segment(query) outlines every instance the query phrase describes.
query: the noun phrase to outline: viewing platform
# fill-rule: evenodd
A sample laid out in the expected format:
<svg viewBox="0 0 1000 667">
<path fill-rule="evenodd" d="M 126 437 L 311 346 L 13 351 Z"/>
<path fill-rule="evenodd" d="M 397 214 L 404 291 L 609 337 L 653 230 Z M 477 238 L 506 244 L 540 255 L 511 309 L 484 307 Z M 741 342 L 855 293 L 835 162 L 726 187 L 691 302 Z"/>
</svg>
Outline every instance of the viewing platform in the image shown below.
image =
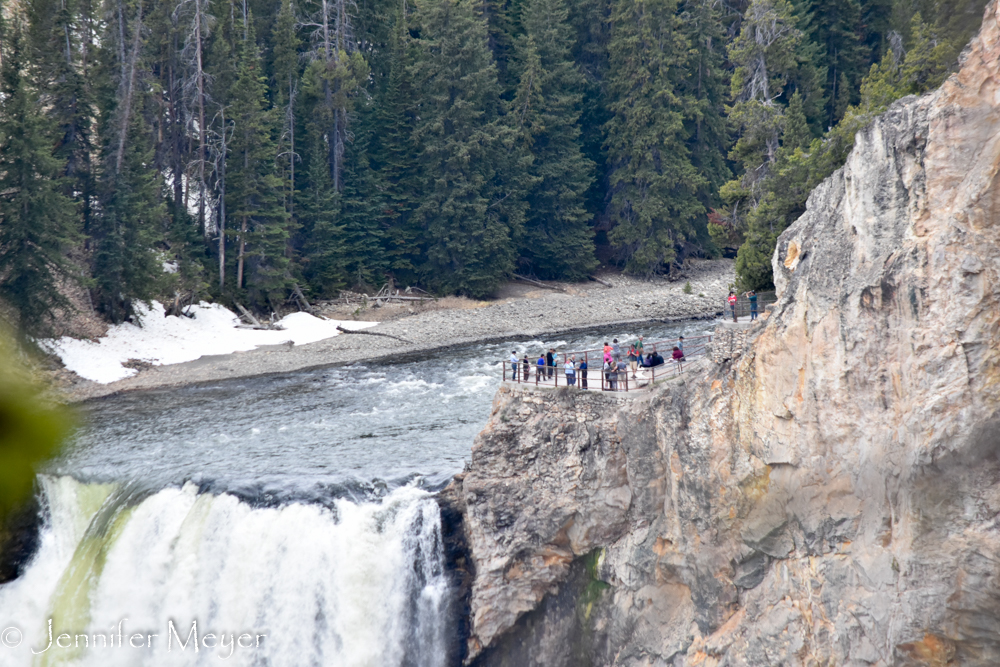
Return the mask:
<svg viewBox="0 0 1000 667">
<path fill-rule="evenodd" d="M 570 387 L 585 391 L 618 392 L 632 392 L 645 389 L 658 382 L 680 377 L 685 371 L 685 367 L 706 354 L 712 335 L 683 339 L 669 339 L 644 343 L 644 351 L 651 354 L 663 350 L 657 364 L 649 366 L 629 363 L 627 356 L 628 346 L 620 346 L 620 360 L 612 359 L 618 367 L 614 370 L 604 369 L 604 348 L 559 352 L 554 355 L 553 365 L 538 365 L 538 359 L 528 358 L 528 365 L 522 359 L 515 365 L 509 360 L 503 362 L 503 383 L 524 384 L 547 388 Z M 678 360 L 672 359 L 672 351 L 675 346 L 683 350 L 684 356 Z M 572 361 L 572 370 L 567 365 L 567 361 Z"/>
</svg>

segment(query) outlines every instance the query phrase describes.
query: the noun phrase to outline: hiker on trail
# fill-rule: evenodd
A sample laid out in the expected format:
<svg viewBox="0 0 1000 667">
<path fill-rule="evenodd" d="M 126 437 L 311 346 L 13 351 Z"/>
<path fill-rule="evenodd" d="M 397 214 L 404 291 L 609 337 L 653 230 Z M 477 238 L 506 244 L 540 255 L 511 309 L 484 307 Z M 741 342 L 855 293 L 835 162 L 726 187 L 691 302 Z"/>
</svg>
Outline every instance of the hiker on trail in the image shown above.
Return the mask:
<svg viewBox="0 0 1000 667">
<path fill-rule="evenodd" d="M 617 388 L 617 363 L 610 359 L 610 356 L 606 356 L 604 367 L 605 378 L 611 391 L 615 391 Z"/>
<path fill-rule="evenodd" d="M 578 369 L 580 373 L 580 385 L 582 389 L 588 389 L 588 365 L 585 357 L 579 364 Z"/>
<path fill-rule="evenodd" d="M 640 335 L 637 341 L 634 345 L 637 352 L 637 356 L 641 362 L 644 350 L 644 343 L 643 345 L 644 337 Z"/>
<path fill-rule="evenodd" d="M 575 356 L 566 359 L 564 366 L 567 386 L 575 386 L 576 379 L 575 360 Z"/>
<path fill-rule="evenodd" d="M 549 379 L 553 378 L 555 363 L 554 349 L 549 349 L 546 355 L 546 359 L 547 373 Z"/>
<path fill-rule="evenodd" d="M 737 302 L 738 298 L 733 291 L 730 291 L 727 301 L 732 314 L 733 322 L 737 322 Z"/>
<path fill-rule="evenodd" d="M 634 345 L 629 347 L 627 355 L 629 368 L 632 374 L 632 378 L 635 379 L 639 356 L 637 351 Z"/>
<path fill-rule="evenodd" d="M 612 349 L 609 343 L 605 341 L 603 348 L 603 353 L 605 357 L 607 357 L 612 354 Z"/>
<path fill-rule="evenodd" d="M 758 312 L 757 308 L 758 298 L 754 290 L 750 290 L 746 295 L 750 304 L 750 308 L 751 322 L 757 318 Z"/>
<path fill-rule="evenodd" d="M 536 365 L 536 384 L 540 381 L 544 380 L 546 361 L 545 354 L 541 352 Z"/>
<path fill-rule="evenodd" d="M 530 379 L 530 363 L 526 352 L 523 357 L 523 381 L 527 383 Z"/>
<path fill-rule="evenodd" d="M 516 351 L 511 351 L 510 362 L 512 370 L 512 375 L 511 377 L 512 381 L 519 381 L 519 360 L 517 356 Z"/>
<path fill-rule="evenodd" d="M 622 362 L 622 353 L 620 348 L 619 343 L 617 338 L 614 338 L 612 346 L 612 356 L 615 362 Z"/>
<path fill-rule="evenodd" d="M 672 352 L 672 358 L 679 366 L 684 359 L 684 353 L 679 347 L 675 346 Z"/>
</svg>

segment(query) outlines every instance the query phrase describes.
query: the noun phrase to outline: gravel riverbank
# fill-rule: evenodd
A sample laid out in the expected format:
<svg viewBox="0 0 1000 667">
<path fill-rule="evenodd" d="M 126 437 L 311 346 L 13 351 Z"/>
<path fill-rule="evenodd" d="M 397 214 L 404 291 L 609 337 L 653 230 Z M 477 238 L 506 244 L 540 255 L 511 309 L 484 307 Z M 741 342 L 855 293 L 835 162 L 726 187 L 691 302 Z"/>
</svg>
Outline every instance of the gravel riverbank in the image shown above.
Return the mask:
<svg viewBox="0 0 1000 667">
<path fill-rule="evenodd" d="M 109 384 L 98 384 L 73 376 L 65 380 L 67 399 L 76 402 L 126 391 L 160 388 L 263 375 L 372 360 L 393 359 L 476 342 L 531 338 L 568 331 L 620 324 L 710 317 L 721 313 L 730 284 L 734 282 L 734 263 L 730 260 L 693 261 L 685 272 L 687 278 L 672 282 L 662 279 L 640 280 L 621 275 L 606 278 L 613 288 L 594 282 L 572 284 L 554 283 L 566 291 L 556 291 L 516 282 L 503 289 L 498 300 L 489 302 L 471 302 L 463 308 L 420 310 L 365 330 L 389 335 L 344 334 L 306 345 L 274 345 L 228 355 L 204 357 L 192 362 L 148 368 L 129 378 Z M 691 286 L 689 294 L 683 288 L 688 280 Z M 373 319 L 370 313 L 363 319 Z"/>
</svg>

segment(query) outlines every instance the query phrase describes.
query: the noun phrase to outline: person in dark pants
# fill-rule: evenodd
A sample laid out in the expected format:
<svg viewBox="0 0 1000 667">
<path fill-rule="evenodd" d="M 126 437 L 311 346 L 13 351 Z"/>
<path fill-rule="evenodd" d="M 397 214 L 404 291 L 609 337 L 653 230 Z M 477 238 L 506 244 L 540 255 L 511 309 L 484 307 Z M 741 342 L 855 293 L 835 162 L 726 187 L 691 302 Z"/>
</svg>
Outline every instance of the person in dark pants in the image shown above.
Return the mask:
<svg viewBox="0 0 1000 667">
<path fill-rule="evenodd" d="M 530 379 L 530 364 L 527 353 L 523 358 L 523 381 L 527 383 Z"/>
<path fill-rule="evenodd" d="M 588 367 L 587 362 L 585 357 L 580 363 L 578 367 L 579 372 L 580 376 L 580 385 L 582 389 L 588 389 L 588 379 L 587 381 L 588 373 Z"/>
<path fill-rule="evenodd" d="M 547 375 L 549 379 L 552 379 L 554 373 L 555 365 L 554 349 L 549 349 L 546 356 Z"/>
<path fill-rule="evenodd" d="M 520 362 L 516 355 L 516 351 L 511 351 L 510 362 L 512 371 L 511 380 L 516 382 L 519 381 L 519 366 Z"/>
<path fill-rule="evenodd" d="M 758 298 L 755 291 L 751 290 L 746 294 L 750 304 L 750 308 L 751 322 L 757 318 L 758 312 L 757 308 Z"/>
<path fill-rule="evenodd" d="M 731 311 L 733 322 L 737 322 L 737 304 L 738 298 L 734 292 L 731 290 L 727 299 L 729 307 Z"/>
</svg>

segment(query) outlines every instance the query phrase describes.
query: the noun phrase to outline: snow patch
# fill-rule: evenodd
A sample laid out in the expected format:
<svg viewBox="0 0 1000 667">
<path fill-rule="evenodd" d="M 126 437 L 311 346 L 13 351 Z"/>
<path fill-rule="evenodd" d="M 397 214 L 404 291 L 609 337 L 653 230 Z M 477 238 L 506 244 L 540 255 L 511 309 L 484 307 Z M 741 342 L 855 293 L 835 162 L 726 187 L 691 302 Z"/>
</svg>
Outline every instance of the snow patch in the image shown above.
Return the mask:
<svg viewBox="0 0 1000 667">
<path fill-rule="evenodd" d="M 261 346 L 287 343 L 302 344 L 311 343 L 338 335 L 337 325 L 353 330 L 375 326 L 377 322 L 323 320 L 306 313 L 292 313 L 278 323 L 285 330 L 257 330 L 238 328 L 239 319 L 233 312 L 220 305 L 203 302 L 189 309 L 196 317 L 165 317 L 164 305 L 154 300 L 150 308 L 138 305 L 142 326 L 126 323 L 110 327 L 107 335 L 95 341 L 80 340 L 67 337 L 39 341 L 44 348 L 60 357 L 66 368 L 91 381 L 106 384 L 132 376 L 139 371 L 122 365 L 131 360 L 138 360 L 157 365 L 181 363 L 194 360 L 207 355 L 219 355 L 251 350 Z"/>
</svg>

